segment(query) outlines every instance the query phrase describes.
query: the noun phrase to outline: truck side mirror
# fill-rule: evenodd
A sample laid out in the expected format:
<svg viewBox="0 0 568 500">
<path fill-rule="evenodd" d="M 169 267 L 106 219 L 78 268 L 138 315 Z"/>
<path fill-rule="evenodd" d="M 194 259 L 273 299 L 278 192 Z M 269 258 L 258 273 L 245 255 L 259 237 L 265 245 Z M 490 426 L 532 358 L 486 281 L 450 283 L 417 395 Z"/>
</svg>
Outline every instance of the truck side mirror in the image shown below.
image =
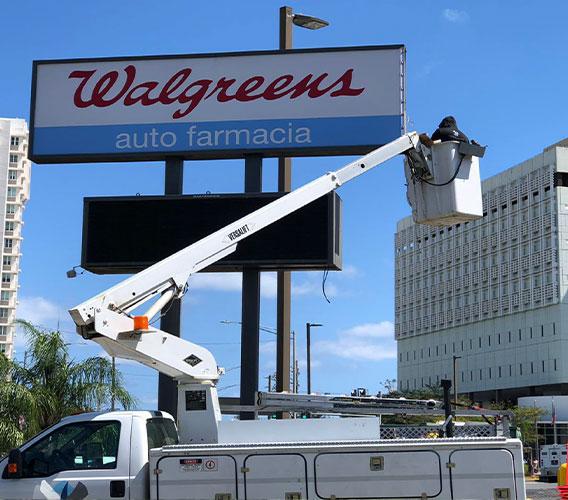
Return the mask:
<svg viewBox="0 0 568 500">
<path fill-rule="evenodd" d="M 8 458 L 8 462 L 5 473 L 7 479 L 17 479 L 22 477 L 22 455 L 20 449 L 16 448 L 9 452 Z"/>
</svg>

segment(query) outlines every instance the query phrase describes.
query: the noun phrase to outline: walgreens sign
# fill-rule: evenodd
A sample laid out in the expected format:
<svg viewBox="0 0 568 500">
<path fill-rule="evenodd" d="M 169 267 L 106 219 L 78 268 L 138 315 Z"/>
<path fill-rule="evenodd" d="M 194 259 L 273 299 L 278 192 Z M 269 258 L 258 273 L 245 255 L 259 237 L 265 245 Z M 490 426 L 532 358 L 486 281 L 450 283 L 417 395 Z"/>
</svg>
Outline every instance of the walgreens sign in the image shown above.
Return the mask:
<svg viewBox="0 0 568 500">
<path fill-rule="evenodd" d="M 242 53 L 211 55 L 34 62 L 32 101 L 32 133 L 31 158 L 37 162 L 49 162 L 153 159 L 173 155 L 188 158 L 237 157 L 249 154 L 279 155 L 344 154 L 363 152 L 392 140 L 402 134 L 404 123 L 404 48 L 389 46 L 279 52 Z"/>
</svg>

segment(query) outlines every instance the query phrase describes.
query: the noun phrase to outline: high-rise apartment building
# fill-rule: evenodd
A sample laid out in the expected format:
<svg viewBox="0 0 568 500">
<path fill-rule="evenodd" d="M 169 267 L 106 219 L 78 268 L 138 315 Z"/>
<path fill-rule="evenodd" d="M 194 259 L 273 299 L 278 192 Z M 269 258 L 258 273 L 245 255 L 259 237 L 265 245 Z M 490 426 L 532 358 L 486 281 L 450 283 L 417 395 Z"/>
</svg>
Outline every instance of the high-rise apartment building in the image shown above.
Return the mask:
<svg viewBox="0 0 568 500">
<path fill-rule="evenodd" d="M 541 154 L 482 182 L 484 218 L 473 222 L 440 228 L 414 224 L 411 217 L 399 221 L 395 238 L 395 333 L 398 349 L 398 388 L 411 390 L 437 384 L 441 378 L 452 379 L 455 365 L 458 392 L 469 394 L 471 399 L 485 401 L 509 399 L 530 395 L 568 394 L 568 139 L 547 148 Z"/>
<path fill-rule="evenodd" d="M 8 119 L 0 118 L 0 232 L 2 245 L 1 249 L 2 261 L 0 296 L 0 351 L 9 357 L 13 356 L 13 343 L 15 331 L 14 323 L 18 289 L 18 278 L 20 270 L 22 217 L 25 204 L 29 198 L 31 166 L 27 158 L 28 150 L 28 130 L 27 123 L 22 119 Z"/>
</svg>

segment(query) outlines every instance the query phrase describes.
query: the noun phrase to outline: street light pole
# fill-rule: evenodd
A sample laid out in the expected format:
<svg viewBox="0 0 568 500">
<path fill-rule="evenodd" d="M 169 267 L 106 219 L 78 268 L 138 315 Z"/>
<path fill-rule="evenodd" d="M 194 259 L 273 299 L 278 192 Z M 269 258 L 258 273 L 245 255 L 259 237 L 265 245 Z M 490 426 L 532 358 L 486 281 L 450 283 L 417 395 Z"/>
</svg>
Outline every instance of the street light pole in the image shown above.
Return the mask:
<svg viewBox="0 0 568 500">
<path fill-rule="evenodd" d="M 277 271 L 277 329 L 276 392 L 290 391 L 290 333 L 291 311 L 291 273 L 287 271 Z M 279 9 L 279 50 L 284 51 L 291 49 L 293 44 L 293 25 L 313 30 L 329 26 L 328 22 L 311 16 L 300 14 L 294 14 L 292 7 L 284 6 Z M 287 193 L 291 191 L 291 172 L 292 165 L 291 158 L 278 157 L 278 192 Z M 296 370 L 294 364 L 292 369 Z"/>
<path fill-rule="evenodd" d="M 277 275 L 277 329 L 276 392 L 290 391 L 290 333 L 291 311 L 291 272 L 278 270 Z M 292 48 L 292 26 L 293 12 L 291 7 L 284 6 L 279 9 L 279 50 L 287 50 Z M 286 193 L 291 191 L 291 159 L 286 157 L 278 157 L 278 191 Z M 283 417 L 287 414 L 282 412 Z"/>
<path fill-rule="evenodd" d="M 461 356 L 458 356 L 454 355 L 453 358 L 453 381 L 454 401 L 454 405 L 456 409 L 457 407 L 458 402 L 457 389 L 457 384 L 458 386 L 457 377 L 457 372 L 456 367 L 457 363 L 456 363 L 458 359 L 461 359 Z"/>
<path fill-rule="evenodd" d="M 324 325 L 316 323 L 311 323 L 307 322 L 306 325 L 307 352 L 307 394 L 311 394 L 311 327 L 320 327 Z"/>
</svg>

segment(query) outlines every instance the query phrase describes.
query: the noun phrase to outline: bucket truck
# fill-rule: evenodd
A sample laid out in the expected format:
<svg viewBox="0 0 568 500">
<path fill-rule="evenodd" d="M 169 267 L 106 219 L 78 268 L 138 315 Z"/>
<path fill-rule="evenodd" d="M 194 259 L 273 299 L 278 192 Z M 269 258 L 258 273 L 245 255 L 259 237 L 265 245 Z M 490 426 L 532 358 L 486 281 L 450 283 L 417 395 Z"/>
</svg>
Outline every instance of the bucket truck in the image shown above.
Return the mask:
<svg viewBox="0 0 568 500">
<path fill-rule="evenodd" d="M 478 157 L 483 156 L 483 148 L 455 142 L 434 143 L 412 131 L 333 172 L 328 173 L 223 228 L 69 310 L 80 335 L 97 343 L 112 356 L 134 360 L 177 379 L 178 389 L 177 431 L 172 417 L 163 412 L 123 411 L 72 416 L 47 429 L 0 462 L 0 498 L 119 498 L 249 500 L 272 499 L 453 498 L 525 499 L 521 442 L 507 438 L 460 439 L 380 440 L 379 414 L 392 412 L 397 403 L 383 398 L 371 398 L 259 394 L 255 411 L 268 407 L 315 410 L 325 414 L 358 415 L 339 419 L 228 421 L 222 420 L 216 385 L 223 372 L 208 349 L 155 328 L 152 321 L 170 302 L 186 294 L 189 277 L 234 251 L 245 238 L 401 153 L 406 156 L 407 193 L 416 221 L 443 226 L 477 218 L 482 215 Z M 399 401 L 398 413 L 441 411 L 436 401 Z"/>
</svg>

